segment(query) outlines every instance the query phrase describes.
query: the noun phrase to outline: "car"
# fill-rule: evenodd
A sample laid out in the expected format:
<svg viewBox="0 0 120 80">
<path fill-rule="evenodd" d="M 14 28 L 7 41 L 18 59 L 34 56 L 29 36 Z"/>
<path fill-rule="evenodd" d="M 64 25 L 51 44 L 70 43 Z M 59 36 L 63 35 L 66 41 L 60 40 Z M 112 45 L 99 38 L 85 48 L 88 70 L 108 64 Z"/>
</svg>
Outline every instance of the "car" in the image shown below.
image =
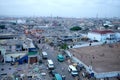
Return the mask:
<svg viewBox="0 0 120 80">
<path fill-rule="evenodd" d="M 83 68 L 84 70 L 84 66 L 83 65 L 78 63 L 76 67 L 76 68 L 78 71 L 79 73 Z"/>
<path fill-rule="evenodd" d="M 61 75 L 57 73 L 56 75 L 55 73 L 55 76 L 53 80 L 63 80 Z"/>
<path fill-rule="evenodd" d="M 57 74 L 58 73 L 54 70 L 50 70 L 49 73 L 51 75 L 54 77 L 56 73 Z"/>
<path fill-rule="evenodd" d="M 42 57 L 43 59 L 47 59 L 48 57 L 48 56 L 47 52 L 42 52 Z"/>
<path fill-rule="evenodd" d="M 78 72 L 75 66 L 71 65 L 69 65 L 68 70 L 71 74 L 73 77 L 78 76 Z"/>
<path fill-rule="evenodd" d="M 50 59 L 47 60 L 47 65 L 50 70 L 53 69 L 54 69 L 54 64 L 52 60 Z"/>
<path fill-rule="evenodd" d="M 100 42 L 97 40 L 93 40 L 93 42 Z"/>
<path fill-rule="evenodd" d="M 57 56 L 57 60 L 61 62 L 65 61 L 64 60 L 64 56 L 62 54 L 58 54 Z"/>
</svg>

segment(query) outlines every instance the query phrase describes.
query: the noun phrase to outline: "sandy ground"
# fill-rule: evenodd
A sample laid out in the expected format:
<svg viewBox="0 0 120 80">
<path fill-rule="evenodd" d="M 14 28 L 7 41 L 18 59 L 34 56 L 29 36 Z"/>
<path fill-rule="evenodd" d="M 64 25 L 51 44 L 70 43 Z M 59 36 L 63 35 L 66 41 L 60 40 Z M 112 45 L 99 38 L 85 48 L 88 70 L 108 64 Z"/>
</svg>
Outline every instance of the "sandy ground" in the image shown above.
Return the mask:
<svg viewBox="0 0 120 80">
<path fill-rule="evenodd" d="M 75 56 L 87 65 L 90 66 L 88 65 L 92 65 L 93 70 L 99 73 L 102 72 L 107 72 L 116 71 L 120 71 L 120 43 L 115 43 L 117 44 L 112 44 L 112 47 L 106 44 L 106 45 L 93 46 L 85 47 L 74 49 L 70 49 L 70 52 L 74 54 L 74 56 Z"/>
</svg>

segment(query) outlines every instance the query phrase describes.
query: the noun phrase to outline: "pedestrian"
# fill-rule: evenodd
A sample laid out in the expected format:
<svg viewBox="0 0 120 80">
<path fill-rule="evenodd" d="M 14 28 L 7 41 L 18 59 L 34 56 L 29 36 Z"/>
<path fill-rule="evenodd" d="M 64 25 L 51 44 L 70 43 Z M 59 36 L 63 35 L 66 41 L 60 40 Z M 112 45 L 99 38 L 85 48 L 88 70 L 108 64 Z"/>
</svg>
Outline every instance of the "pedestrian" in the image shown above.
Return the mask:
<svg viewBox="0 0 120 80">
<path fill-rule="evenodd" d="M 64 68 L 62 66 L 62 71 L 64 71 Z"/>
<path fill-rule="evenodd" d="M 65 75 L 62 75 L 62 80 L 65 80 Z"/>
<path fill-rule="evenodd" d="M 90 42 L 89 46 L 93 45 L 91 44 Z"/>
</svg>

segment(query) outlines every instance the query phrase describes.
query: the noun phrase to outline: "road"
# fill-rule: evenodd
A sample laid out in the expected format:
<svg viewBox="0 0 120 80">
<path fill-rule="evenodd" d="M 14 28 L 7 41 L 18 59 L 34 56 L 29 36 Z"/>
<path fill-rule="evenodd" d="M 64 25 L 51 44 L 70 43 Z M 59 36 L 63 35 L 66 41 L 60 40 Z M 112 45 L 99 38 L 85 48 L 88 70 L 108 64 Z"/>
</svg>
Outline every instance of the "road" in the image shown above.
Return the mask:
<svg viewBox="0 0 120 80">
<path fill-rule="evenodd" d="M 72 76 L 71 75 L 68 71 L 68 67 L 69 63 L 68 65 L 67 61 L 61 62 L 60 63 L 57 59 L 57 54 L 61 53 L 60 52 L 56 50 L 52 47 L 46 44 L 43 44 L 38 47 L 42 48 L 42 51 L 46 51 L 48 54 L 48 59 L 52 59 L 54 63 L 55 67 L 55 71 L 62 75 L 65 75 L 66 76 L 66 80 L 74 80 L 74 77 Z M 44 47 L 43 48 L 43 46 L 44 46 Z"/>
</svg>

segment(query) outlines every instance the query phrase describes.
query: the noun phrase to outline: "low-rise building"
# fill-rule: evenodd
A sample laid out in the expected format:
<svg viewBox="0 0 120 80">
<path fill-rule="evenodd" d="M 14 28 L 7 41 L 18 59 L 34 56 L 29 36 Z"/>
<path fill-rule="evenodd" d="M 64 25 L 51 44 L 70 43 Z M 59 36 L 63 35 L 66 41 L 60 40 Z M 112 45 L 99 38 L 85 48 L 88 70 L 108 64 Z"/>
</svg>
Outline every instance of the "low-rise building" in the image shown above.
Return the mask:
<svg viewBox="0 0 120 80">
<path fill-rule="evenodd" d="M 94 30 L 90 32 L 88 32 L 88 38 L 92 39 L 90 40 L 95 40 L 103 42 L 116 42 L 117 37 L 115 32 L 114 32 L 110 30 Z"/>
</svg>

